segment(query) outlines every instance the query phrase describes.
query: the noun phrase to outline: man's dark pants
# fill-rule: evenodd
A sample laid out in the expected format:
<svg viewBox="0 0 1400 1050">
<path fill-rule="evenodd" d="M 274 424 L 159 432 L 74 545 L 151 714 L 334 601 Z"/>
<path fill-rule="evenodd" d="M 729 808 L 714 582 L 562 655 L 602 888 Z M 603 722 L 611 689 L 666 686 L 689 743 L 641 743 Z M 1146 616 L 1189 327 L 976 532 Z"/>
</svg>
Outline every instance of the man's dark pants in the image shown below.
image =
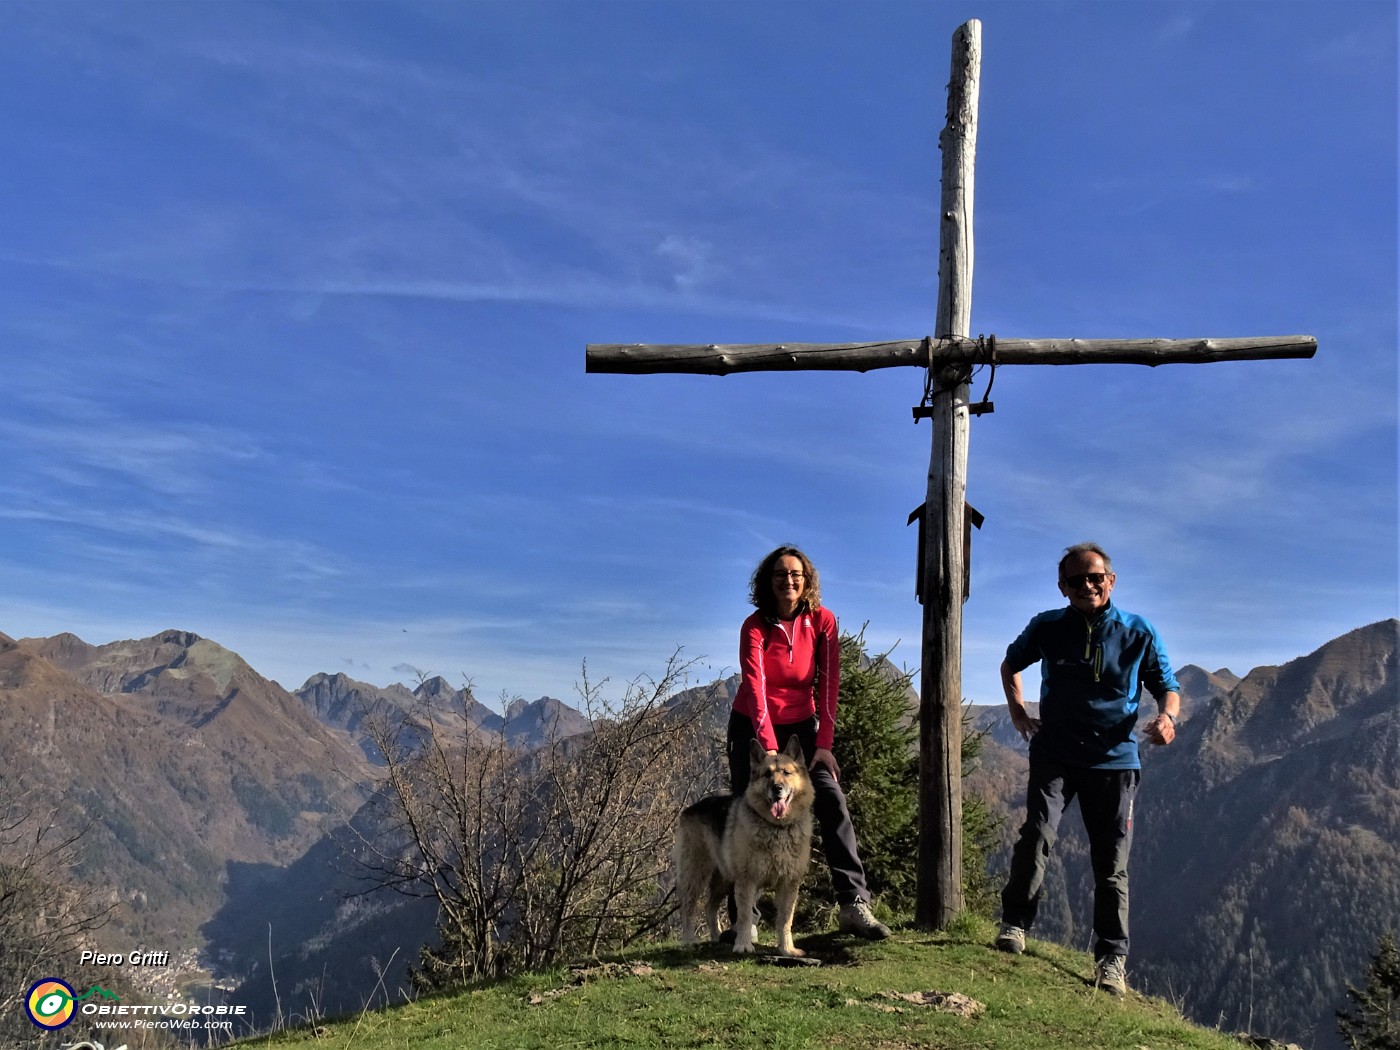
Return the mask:
<svg viewBox="0 0 1400 1050">
<path fill-rule="evenodd" d="M 1034 923 L 1044 883 L 1047 862 L 1066 806 L 1077 796 L 1090 847 L 1090 859 L 1095 882 L 1094 920 L 1096 960 L 1129 954 L 1129 926 L 1128 859 L 1131 846 L 1133 805 L 1140 778 L 1139 770 L 1099 770 L 1068 767 L 1042 761 L 1032 761 L 1027 792 L 1027 817 L 1013 850 L 1009 879 L 1002 895 L 1002 922 L 1029 930 Z"/>
</svg>

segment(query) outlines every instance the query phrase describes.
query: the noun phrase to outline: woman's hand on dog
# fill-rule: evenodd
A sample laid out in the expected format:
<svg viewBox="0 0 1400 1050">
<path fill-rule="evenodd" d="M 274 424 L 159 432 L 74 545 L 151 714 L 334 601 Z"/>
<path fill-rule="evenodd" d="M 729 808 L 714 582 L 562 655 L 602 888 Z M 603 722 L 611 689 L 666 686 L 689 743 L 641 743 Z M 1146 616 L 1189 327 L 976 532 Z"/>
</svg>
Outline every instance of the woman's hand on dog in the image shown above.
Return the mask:
<svg viewBox="0 0 1400 1050">
<path fill-rule="evenodd" d="M 830 750 L 823 748 L 817 748 L 809 768 L 814 771 L 819 766 L 824 766 L 828 771 L 834 780 L 839 782 L 840 768 L 834 756 Z"/>
</svg>

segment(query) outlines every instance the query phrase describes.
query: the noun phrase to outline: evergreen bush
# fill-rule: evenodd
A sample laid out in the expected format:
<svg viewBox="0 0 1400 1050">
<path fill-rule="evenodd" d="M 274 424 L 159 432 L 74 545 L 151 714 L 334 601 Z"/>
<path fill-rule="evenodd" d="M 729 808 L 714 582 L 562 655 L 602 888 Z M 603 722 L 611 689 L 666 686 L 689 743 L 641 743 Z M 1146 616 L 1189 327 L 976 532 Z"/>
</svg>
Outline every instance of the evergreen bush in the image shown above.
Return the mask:
<svg viewBox="0 0 1400 1050">
<path fill-rule="evenodd" d="M 1347 994 L 1354 1007 L 1353 1011 L 1338 1011 L 1337 1018 L 1339 1031 L 1347 1045 L 1354 1050 L 1400 1050 L 1400 952 L 1394 932 L 1386 932 L 1380 938 L 1376 951 L 1366 968 L 1366 986 L 1360 990 L 1348 984 Z"/>
</svg>

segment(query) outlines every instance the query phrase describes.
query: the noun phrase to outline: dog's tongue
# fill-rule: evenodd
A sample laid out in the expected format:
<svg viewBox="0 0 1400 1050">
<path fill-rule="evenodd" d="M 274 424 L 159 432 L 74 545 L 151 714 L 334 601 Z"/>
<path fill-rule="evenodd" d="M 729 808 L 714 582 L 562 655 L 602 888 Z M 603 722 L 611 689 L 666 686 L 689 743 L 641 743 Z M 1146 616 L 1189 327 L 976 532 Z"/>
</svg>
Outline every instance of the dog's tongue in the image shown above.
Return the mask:
<svg viewBox="0 0 1400 1050">
<path fill-rule="evenodd" d="M 784 819 L 788 810 L 788 802 L 785 800 L 778 800 L 772 804 L 770 812 L 775 819 Z"/>
</svg>

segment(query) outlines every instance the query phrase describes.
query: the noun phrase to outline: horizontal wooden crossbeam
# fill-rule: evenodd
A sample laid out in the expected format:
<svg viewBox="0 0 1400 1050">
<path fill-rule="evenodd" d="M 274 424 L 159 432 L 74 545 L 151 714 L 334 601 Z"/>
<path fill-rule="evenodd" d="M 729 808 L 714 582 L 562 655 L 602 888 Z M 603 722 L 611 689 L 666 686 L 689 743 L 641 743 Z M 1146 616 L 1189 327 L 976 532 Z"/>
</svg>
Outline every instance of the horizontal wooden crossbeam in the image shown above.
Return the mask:
<svg viewBox="0 0 1400 1050">
<path fill-rule="evenodd" d="M 624 374 L 679 373 L 723 375 L 748 371 L 837 370 L 860 371 L 899 366 L 942 366 L 979 363 L 1057 365 L 1108 363 L 1149 365 L 1313 357 L 1318 346 L 1315 337 L 1304 335 L 1270 337 L 1214 339 L 991 339 L 953 338 L 829 344 L 802 343 L 669 345 L 663 344 L 589 344 L 586 353 L 586 372 Z"/>
</svg>

